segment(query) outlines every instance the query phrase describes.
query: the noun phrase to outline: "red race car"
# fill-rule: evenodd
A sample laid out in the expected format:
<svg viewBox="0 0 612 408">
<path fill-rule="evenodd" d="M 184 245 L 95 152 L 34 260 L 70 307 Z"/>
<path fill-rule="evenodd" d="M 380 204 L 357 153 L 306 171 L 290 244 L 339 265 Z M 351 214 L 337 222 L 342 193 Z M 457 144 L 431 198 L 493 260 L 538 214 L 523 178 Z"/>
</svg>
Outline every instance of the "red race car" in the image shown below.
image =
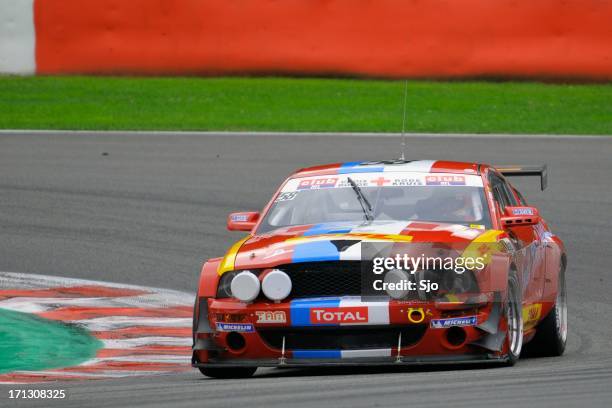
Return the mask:
<svg viewBox="0 0 612 408">
<path fill-rule="evenodd" d="M 356 162 L 318 166 L 295 171 L 282 185 L 262 212 L 241 212 L 228 215 L 227 229 L 250 233 L 231 247 L 224 257 L 207 260 L 202 269 L 194 311 L 192 364 L 206 376 L 222 378 L 251 376 L 258 367 L 277 367 L 474 362 L 514 364 L 524 349 L 538 355 L 562 355 L 567 339 L 567 312 L 564 273 L 567 263 L 564 243 L 551 232 L 536 208 L 528 205 L 522 195 L 505 179 L 510 176 L 538 176 L 543 191 L 547 181 L 546 166 L 490 166 L 485 164 L 442 161 L 402 161 Z"/>
</svg>

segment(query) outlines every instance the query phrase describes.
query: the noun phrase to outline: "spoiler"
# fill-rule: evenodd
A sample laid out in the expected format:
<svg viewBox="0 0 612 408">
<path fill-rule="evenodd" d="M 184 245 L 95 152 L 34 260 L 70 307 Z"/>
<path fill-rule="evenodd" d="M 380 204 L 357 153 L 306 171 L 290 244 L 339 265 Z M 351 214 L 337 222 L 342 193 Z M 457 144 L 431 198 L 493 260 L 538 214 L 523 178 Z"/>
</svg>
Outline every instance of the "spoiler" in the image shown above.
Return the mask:
<svg viewBox="0 0 612 408">
<path fill-rule="evenodd" d="M 495 167 L 500 173 L 507 177 L 516 176 L 536 176 L 540 177 L 540 183 L 542 192 L 547 186 L 547 165 L 546 164 L 542 165 L 508 165 Z"/>
</svg>

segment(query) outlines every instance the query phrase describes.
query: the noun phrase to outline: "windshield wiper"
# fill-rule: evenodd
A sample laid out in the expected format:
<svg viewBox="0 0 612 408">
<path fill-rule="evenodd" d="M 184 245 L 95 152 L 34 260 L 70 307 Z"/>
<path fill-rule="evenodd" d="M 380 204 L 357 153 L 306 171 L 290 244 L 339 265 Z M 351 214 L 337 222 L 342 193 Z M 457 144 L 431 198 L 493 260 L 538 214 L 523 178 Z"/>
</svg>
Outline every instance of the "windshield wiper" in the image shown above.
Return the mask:
<svg viewBox="0 0 612 408">
<path fill-rule="evenodd" d="M 347 179 L 352 188 L 355 192 L 357 196 L 367 221 L 373 221 L 374 218 L 372 214 L 372 207 L 370 203 L 363 193 L 361 189 L 353 179 L 347 176 Z"/>
</svg>

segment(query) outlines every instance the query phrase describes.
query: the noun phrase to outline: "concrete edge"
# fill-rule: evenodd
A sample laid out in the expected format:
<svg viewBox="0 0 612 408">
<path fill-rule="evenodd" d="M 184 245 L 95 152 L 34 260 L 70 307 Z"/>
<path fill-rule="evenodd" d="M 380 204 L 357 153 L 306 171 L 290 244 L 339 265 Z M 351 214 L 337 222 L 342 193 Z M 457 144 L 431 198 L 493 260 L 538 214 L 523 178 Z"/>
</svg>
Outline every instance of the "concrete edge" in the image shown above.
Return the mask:
<svg viewBox="0 0 612 408">
<path fill-rule="evenodd" d="M 175 135 L 196 136 L 200 136 L 204 137 L 209 136 L 250 136 L 309 137 L 401 137 L 401 133 L 347 132 L 268 132 L 264 131 L 246 132 L 220 131 L 168 131 L 124 130 L 102 131 L 72 130 L 42 130 L 0 129 L 0 135 L 74 135 L 79 136 L 102 135 L 153 135 L 170 136 Z M 544 139 L 550 138 L 561 139 L 581 139 L 606 138 L 612 135 L 562 135 L 540 134 L 480 134 L 458 133 L 406 133 L 405 137 L 412 138 L 521 138 Z"/>
</svg>

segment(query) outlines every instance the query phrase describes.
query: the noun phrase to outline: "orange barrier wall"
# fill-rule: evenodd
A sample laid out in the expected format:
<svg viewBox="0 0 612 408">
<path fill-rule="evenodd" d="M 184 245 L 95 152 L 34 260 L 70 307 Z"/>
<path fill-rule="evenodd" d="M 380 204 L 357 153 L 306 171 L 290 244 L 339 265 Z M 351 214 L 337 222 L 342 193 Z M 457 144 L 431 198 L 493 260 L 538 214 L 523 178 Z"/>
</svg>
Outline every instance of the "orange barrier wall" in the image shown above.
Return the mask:
<svg viewBox="0 0 612 408">
<path fill-rule="evenodd" d="M 472 77 L 476 76 L 557 78 L 612 79 L 612 1 L 604 0 L 88 0 L 35 0 L 36 52 L 37 72 L 45 74 L 67 73 L 126 74 L 222 74 L 245 73 L 369 75 L 387 77 Z"/>
</svg>

